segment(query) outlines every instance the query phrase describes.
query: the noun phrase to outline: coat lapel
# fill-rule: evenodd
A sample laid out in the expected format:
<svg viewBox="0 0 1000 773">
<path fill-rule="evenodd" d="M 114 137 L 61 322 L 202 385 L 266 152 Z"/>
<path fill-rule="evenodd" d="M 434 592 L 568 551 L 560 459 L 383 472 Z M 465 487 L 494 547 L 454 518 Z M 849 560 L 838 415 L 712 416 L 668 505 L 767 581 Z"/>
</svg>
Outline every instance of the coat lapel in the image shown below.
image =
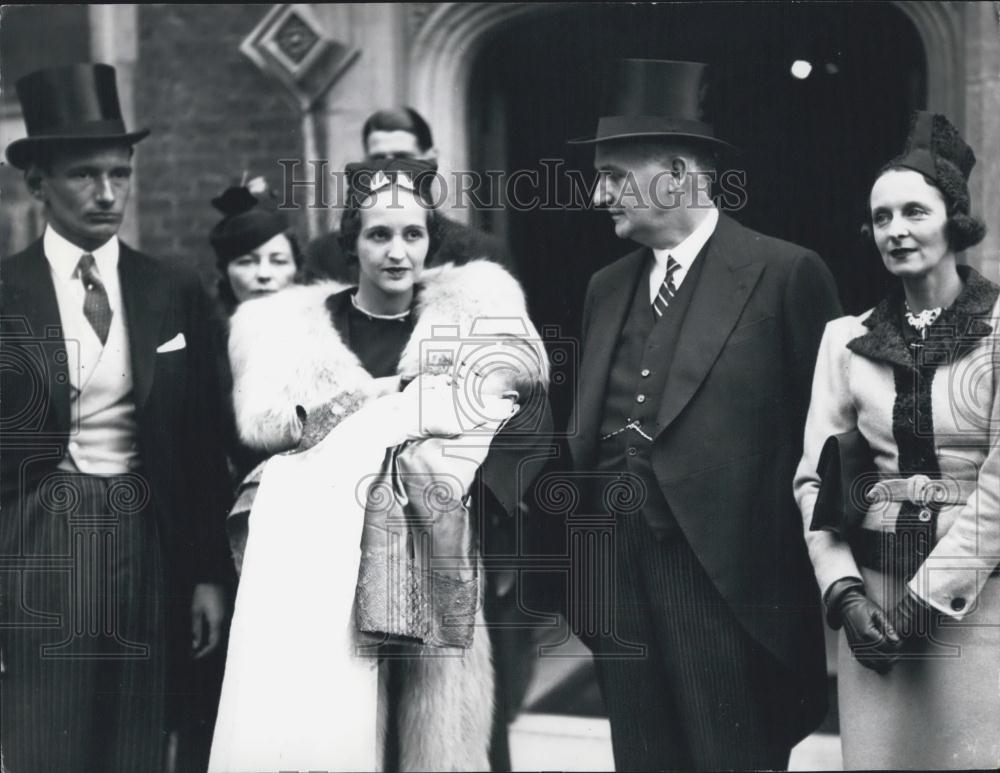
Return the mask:
<svg viewBox="0 0 1000 773">
<path fill-rule="evenodd" d="M 581 364 L 580 387 L 576 424 L 583 431 L 577 435 L 587 444 L 581 449 L 580 458 L 589 458 L 596 441 L 596 433 L 601 421 L 606 388 L 619 336 L 636 290 L 636 285 L 642 275 L 651 252 L 647 247 L 630 253 L 620 260 L 606 276 L 605 285 L 611 288 L 610 292 L 594 298 L 594 306 L 589 327 L 588 351 Z"/>
<path fill-rule="evenodd" d="M 920 360 L 923 364 L 944 364 L 963 354 L 980 339 L 992 333 L 993 329 L 988 320 L 999 293 L 1000 289 L 969 266 L 957 266 L 964 285 L 959 296 L 950 307 L 946 308 L 928 330 L 927 338 L 921 345 L 923 353 Z M 912 350 L 904 335 L 903 317 L 905 302 L 902 285 L 898 283 L 890 293 L 877 304 L 861 323 L 868 329 L 866 333 L 849 341 L 846 347 L 855 353 L 872 360 L 912 369 L 916 364 Z"/>
<path fill-rule="evenodd" d="M 134 400 L 137 408 L 141 408 L 147 399 L 152 385 L 157 347 L 165 309 L 168 299 L 155 263 L 122 244 L 119 265 L 119 274 L 129 338 L 130 356 L 133 374 Z"/>
<path fill-rule="evenodd" d="M 721 352 L 764 268 L 764 263 L 752 259 L 752 248 L 741 235 L 739 225 L 723 214 L 701 257 L 705 262 L 681 329 L 679 340 L 657 416 L 657 436 L 669 426 L 692 398 Z"/>
<path fill-rule="evenodd" d="M 57 299 L 49 265 L 44 253 L 41 238 L 26 250 L 17 261 L 16 267 L 7 263 L 2 277 L 4 288 L 3 316 L 8 317 L 4 329 L 24 336 L 30 341 L 47 341 L 40 349 L 45 359 L 47 389 L 58 431 L 65 432 L 70 430 L 70 383 L 65 343 Z"/>
</svg>

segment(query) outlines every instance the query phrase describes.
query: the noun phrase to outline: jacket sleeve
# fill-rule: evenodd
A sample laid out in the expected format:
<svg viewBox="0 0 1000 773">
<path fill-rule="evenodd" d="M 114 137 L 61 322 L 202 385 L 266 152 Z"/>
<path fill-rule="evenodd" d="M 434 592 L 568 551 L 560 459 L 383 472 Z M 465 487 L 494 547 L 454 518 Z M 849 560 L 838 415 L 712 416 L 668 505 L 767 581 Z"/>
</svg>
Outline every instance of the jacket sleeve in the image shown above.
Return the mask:
<svg viewBox="0 0 1000 773">
<path fill-rule="evenodd" d="M 997 384 L 1000 371 L 1000 335 L 994 333 L 991 337 L 992 359 L 968 356 L 960 360 L 960 366 L 975 369 L 970 377 L 987 372 L 993 380 L 992 402 L 989 408 L 989 440 L 988 451 L 978 474 L 976 489 L 950 528 L 936 545 L 909 584 L 909 588 L 929 605 L 955 619 L 959 620 L 974 609 L 976 599 L 993 570 L 1000 564 L 1000 389 Z M 955 383 L 962 383 L 966 380 L 959 376 Z"/>
<path fill-rule="evenodd" d="M 553 422 L 548 396 L 543 389 L 538 389 L 530 401 L 494 438 L 488 455 L 481 469 L 482 482 L 490 492 L 500 508 L 498 512 L 507 518 L 517 514 L 531 484 L 538 476 L 551 454 L 548 450 L 552 442 Z"/>
<path fill-rule="evenodd" d="M 787 372 L 791 381 L 789 392 L 795 396 L 796 403 L 792 408 L 796 426 L 802 426 L 806 416 L 807 400 L 812 382 L 818 347 L 827 323 L 842 314 L 833 277 L 823 261 L 816 253 L 809 251 L 802 254 L 793 262 L 783 301 L 788 357 Z"/>
<path fill-rule="evenodd" d="M 225 459 L 223 405 L 219 380 L 209 299 L 195 276 L 186 283 L 184 291 L 187 302 L 186 338 L 191 342 L 191 372 L 189 376 L 187 422 L 188 441 L 183 445 L 190 512 L 184 515 L 190 524 L 188 539 L 194 544 L 194 582 L 227 582 L 233 579 L 230 555 L 225 529 L 225 518 L 231 503 L 229 475 Z"/>
<path fill-rule="evenodd" d="M 861 577 L 860 571 L 846 542 L 830 532 L 809 530 L 820 481 L 817 471 L 817 464 L 822 447 L 828 437 L 854 429 L 857 423 L 857 415 L 849 390 L 850 353 L 846 346 L 848 338 L 843 332 L 852 319 L 843 318 L 828 324 L 823 335 L 817 359 L 804 435 L 803 454 L 794 478 L 794 494 L 802 515 L 805 539 L 821 593 L 825 593 L 833 582 L 846 576 Z"/>
</svg>

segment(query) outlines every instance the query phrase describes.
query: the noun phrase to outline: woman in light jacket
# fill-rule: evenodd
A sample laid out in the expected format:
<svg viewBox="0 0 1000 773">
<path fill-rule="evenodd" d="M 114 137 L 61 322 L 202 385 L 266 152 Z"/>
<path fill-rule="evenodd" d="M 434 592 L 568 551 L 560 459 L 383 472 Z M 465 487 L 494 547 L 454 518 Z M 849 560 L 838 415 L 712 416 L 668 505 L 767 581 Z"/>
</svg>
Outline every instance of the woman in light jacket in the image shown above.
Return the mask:
<svg viewBox="0 0 1000 773">
<path fill-rule="evenodd" d="M 958 252 L 981 241 L 986 228 L 971 215 L 967 180 L 976 156 L 943 115 L 916 113 L 905 152 L 882 168 L 870 192 L 870 232 L 888 271 L 901 280 L 893 292 L 867 313 L 829 322 L 819 351 L 801 461 L 794 484 L 810 552 L 832 627 L 842 628 L 838 666 L 840 720 L 845 768 L 992 769 L 1000 766 L 1000 446 L 1000 327 L 997 285 L 955 260 Z M 866 496 L 867 510 L 859 526 L 845 536 L 810 529 L 818 487 L 817 462 L 827 437 L 858 429 L 871 448 L 878 481 Z"/>
<path fill-rule="evenodd" d="M 237 598 L 210 770 L 467 770 L 487 769 L 494 691 L 489 642 L 481 611 L 482 575 L 474 533 L 487 499 L 515 509 L 519 490 L 532 476 L 522 463 L 532 427 L 507 449 L 498 433 L 536 414 L 549 372 L 544 350 L 529 320 L 520 284 L 498 264 L 479 260 L 428 268 L 423 264 L 439 233 L 422 164 L 399 159 L 350 168 L 349 203 L 342 220 L 341 241 L 360 269 L 357 288 L 329 282 L 297 288 L 240 307 L 233 318 L 230 339 L 236 419 L 244 443 L 275 455 L 265 464 L 252 506 Z M 392 544 L 403 521 L 421 523 L 419 534 L 434 543 L 431 556 L 415 538 L 410 558 Z M 435 581 L 429 589 L 412 570 L 415 554 L 426 560 Z"/>
</svg>

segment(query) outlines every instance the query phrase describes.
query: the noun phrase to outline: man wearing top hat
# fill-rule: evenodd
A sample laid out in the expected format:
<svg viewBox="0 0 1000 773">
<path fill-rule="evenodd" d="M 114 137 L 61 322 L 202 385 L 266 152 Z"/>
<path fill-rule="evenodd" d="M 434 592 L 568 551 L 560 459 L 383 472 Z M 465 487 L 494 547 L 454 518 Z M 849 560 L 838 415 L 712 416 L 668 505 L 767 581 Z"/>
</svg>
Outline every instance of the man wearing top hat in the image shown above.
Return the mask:
<svg viewBox="0 0 1000 773">
<path fill-rule="evenodd" d="M 43 237 L 25 250 L 2 261 L 2 384 L 0 459 L 0 630 L 5 672 L 0 679 L 0 743 L 5 767 L 13 773 L 61 771 L 161 771 L 163 764 L 165 706 L 179 649 L 199 657 L 217 647 L 225 615 L 228 558 L 223 525 L 229 490 L 217 419 L 221 414 L 210 345 L 207 301 L 197 280 L 128 247 L 116 238 L 129 192 L 133 148 L 149 131 L 127 132 L 121 116 L 112 66 L 81 64 L 33 72 L 16 83 L 29 135 L 6 148 L 7 161 L 23 170 L 30 193 L 43 203 L 47 224 Z"/>
<path fill-rule="evenodd" d="M 792 490 L 816 352 L 826 321 L 840 314 L 833 280 L 819 256 L 804 248 L 749 230 L 716 208 L 706 191 L 719 153 L 730 149 L 703 119 L 708 67 L 701 63 L 625 60 L 611 94 L 612 108 L 600 119 L 596 137 L 575 141 L 594 144 L 598 183 L 592 203 L 609 212 L 617 235 L 641 246 L 595 274 L 589 283 L 583 314 L 581 375 L 570 446 L 575 469 L 595 481 L 618 480 L 632 487 L 632 504 L 596 511 L 614 518 L 612 568 L 594 568 L 585 584 L 611 589 L 595 611 L 610 622 L 605 630 L 580 630 L 593 651 L 611 724 L 616 767 L 620 769 L 777 769 L 786 767 L 791 747 L 819 724 L 825 712 L 825 659 L 818 594 L 810 569 Z M 590 506 L 600 509 L 599 496 L 592 490 Z"/>
</svg>

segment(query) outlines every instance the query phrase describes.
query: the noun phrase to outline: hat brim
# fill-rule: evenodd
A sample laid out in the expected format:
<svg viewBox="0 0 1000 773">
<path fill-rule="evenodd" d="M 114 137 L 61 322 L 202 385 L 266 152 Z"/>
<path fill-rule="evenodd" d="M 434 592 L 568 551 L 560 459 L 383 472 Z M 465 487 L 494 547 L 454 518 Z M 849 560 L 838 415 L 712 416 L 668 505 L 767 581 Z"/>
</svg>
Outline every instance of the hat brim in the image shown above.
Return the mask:
<svg viewBox="0 0 1000 773">
<path fill-rule="evenodd" d="M 625 132 L 599 136 L 575 138 L 567 141 L 567 144 L 576 145 L 591 145 L 606 142 L 629 139 L 668 138 L 688 139 L 712 145 L 720 150 L 732 153 L 741 153 L 740 149 L 730 143 L 717 138 L 705 135 L 680 132 L 648 131 L 639 131 L 635 132 Z"/>
<path fill-rule="evenodd" d="M 6 149 L 5 155 L 11 165 L 23 170 L 29 167 L 36 152 L 42 147 L 70 143 L 77 144 L 98 143 L 118 143 L 131 146 L 146 138 L 150 133 L 149 128 L 121 134 L 97 135 L 90 134 L 54 135 L 49 135 L 37 137 L 26 137 L 12 142 Z"/>
</svg>

